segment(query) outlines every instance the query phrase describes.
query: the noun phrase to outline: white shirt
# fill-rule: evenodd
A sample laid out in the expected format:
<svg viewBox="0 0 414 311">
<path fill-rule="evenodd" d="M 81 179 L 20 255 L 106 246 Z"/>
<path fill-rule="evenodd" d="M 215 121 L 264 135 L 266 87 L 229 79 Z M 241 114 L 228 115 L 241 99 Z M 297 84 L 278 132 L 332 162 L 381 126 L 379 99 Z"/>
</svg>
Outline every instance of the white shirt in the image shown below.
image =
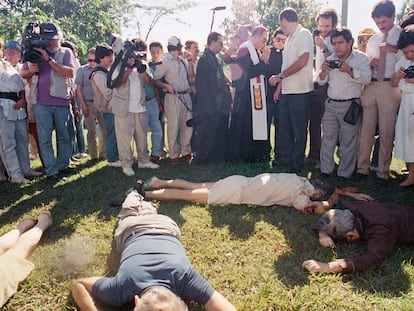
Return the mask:
<svg viewBox="0 0 414 311">
<path fill-rule="evenodd" d="M 321 85 L 325 85 L 329 80 L 329 84 L 327 92 L 329 98 L 340 100 L 360 97 L 362 92 L 362 86 L 370 83 L 371 79 L 371 69 L 369 63 L 369 59 L 366 54 L 353 49 L 350 55 L 344 62 L 353 68 L 353 79 L 347 72 L 342 72 L 338 69 L 328 69 L 326 77 L 323 81 L 317 75 L 317 82 Z M 328 56 L 327 60 L 338 60 L 337 56 L 335 54 Z"/>
<path fill-rule="evenodd" d="M 318 75 L 324 61 L 325 61 L 325 57 L 323 52 L 322 54 L 322 49 L 318 46 L 316 44 L 315 49 L 316 47 L 315 64 L 315 72 L 314 81 L 316 81 Z M 328 37 L 324 38 L 322 38 L 326 47 L 326 48 L 329 52 L 329 56 L 330 55 L 334 54 L 334 50 L 331 41 L 331 36 L 329 35 Z"/>
<path fill-rule="evenodd" d="M 370 38 L 367 44 L 366 53 L 371 61 L 373 58 L 379 59 L 380 55 L 380 51 L 379 49 L 380 45 L 383 41 L 384 37 L 383 33 L 379 32 Z M 386 53 L 386 59 L 385 78 L 390 78 L 395 73 L 394 69 L 395 63 L 404 55 L 399 49 L 397 53 Z M 397 46 L 398 39 L 401 32 L 401 28 L 395 25 L 389 30 L 387 38 L 386 43 L 393 46 Z M 377 72 L 376 68 L 372 68 L 372 78 L 377 78 Z"/>
<path fill-rule="evenodd" d="M 309 54 L 308 60 L 306 66 L 294 74 L 284 78 L 282 81 L 282 94 L 299 94 L 311 92 L 313 89 L 313 39 L 312 35 L 308 29 L 303 28 L 299 23 L 294 33 L 287 38 L 283 52 L 283 61 L 281 71 L 283 72 L 286 68 L 290 67 L 293 63 L 299 59 L 299 57 L 305 53 Z"/>
<path fill-rule="evenodd" d="M 145 104 L 145 92 L 143 79 L 138 72 L 136 67 L 134 66 L 131 73 L 128 77 L 129 85 L 129 93 L 128 112 L 135 113 L 141 113 L 146 111 Z M 113 77 L 117 77 L 119 73 L 118 67 L 114 70 Z"/>
</svg>

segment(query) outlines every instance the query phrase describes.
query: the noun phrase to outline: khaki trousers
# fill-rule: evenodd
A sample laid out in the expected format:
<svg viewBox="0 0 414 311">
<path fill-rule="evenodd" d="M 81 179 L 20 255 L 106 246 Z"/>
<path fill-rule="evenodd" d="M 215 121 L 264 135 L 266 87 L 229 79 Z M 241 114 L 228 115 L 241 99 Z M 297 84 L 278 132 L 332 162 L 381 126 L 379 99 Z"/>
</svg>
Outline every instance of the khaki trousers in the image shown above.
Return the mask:
<svg viewBox="0 0 414 311">
<path fill-rule="evenodd" d="M 362 174 L 369 175 L 370 163 L 370 159 L 377 123 L 378 123 L 380 143 L 377 177 L 384 179 L 388 179 L 389 170 L 391 162 L 392 156 L 395 128 L 396 118 L 401 98 L 401 94 L 398 87 L 392 87 L 389 81 L 380 82 L 378 81 L 373 81 L 365 88 L 361 98 L 363 109 L 363 114 L 359 152 L 358 159 L 357 171 Z"/>
</svg>

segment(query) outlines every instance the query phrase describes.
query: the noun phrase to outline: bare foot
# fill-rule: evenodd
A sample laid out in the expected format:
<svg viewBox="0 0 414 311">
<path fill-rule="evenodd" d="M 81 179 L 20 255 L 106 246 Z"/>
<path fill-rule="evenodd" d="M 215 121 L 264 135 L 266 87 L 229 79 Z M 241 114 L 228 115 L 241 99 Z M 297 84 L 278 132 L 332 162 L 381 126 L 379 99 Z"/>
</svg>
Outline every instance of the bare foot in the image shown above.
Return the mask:
<svg viewBox="0 0 414 311">
<path fill-rule="evenodd" d="M 24 215 L 20 224 L 18 225 L 17 229 L 22 233 L 33 227 L 36 223 L 36 221 L 32 216 L 28 215 Z"/>
<path fill-rule="evenodd" d="M 160 179 L 158 177 L 154 176 L 150 178 L 148 186 L 149 186 L 149 190 L 156 189 L 160 188 Z"/>
<path fill-rule="evenodd" d="M 406 180 L 399 184 L 402 187 L 408 187 L 414 185 L 414 179 L 408 178 Z"/>
<path fill-rule="evenodd" d="M 48 211 L 43 211 L 39 214 L 38 219 L 38 225 L 43 226 L 41 227 L 45 230 L 52 225 L 52 217 L 50 212 Z"/>
</svg>

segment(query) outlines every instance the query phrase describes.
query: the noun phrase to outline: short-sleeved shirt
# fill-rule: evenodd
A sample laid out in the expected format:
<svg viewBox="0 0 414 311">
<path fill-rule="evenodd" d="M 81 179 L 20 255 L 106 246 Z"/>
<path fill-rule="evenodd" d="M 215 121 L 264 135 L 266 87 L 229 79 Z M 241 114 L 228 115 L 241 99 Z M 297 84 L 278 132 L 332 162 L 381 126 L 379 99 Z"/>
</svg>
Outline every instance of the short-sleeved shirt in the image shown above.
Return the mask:
<svg viewBox="0 0 414 311">
<path fill-rule="evenodd" d="M 161 64 L 157 65 L 154 74 L 154 80 L 159 80 L 165 78 L 166 81 L 175 91 L 180 92 L 189 91 L 190 89 L 188 78 L 187 67 L 188 69 L 187 61 L 180 58 L 176 59 L 169 53 L 165 54 Z"/>
<path fill-rule="evenodd" d="M 67 99 L 56 97 L 50 95 L 51 77 L 51 71 L 53 70 L 49 63 L 44 61 L 39 64 L 39 68 L 38 91 L 37 104 L 44 105 L 69 106 L 69 100 Z M 72 52 L 69 48 L 61 48 L 64 52 L 63 65 L 75 68 L 75 60 L 74 56 Z M 28 69 L 28 63 L 23 63 L 24 69 Z"/>
<path fill-rule="evenodd" d="M 292 206 L 299 210 L 303 210 L 304 205 L 312 201 L 310 198 L 314 193 L 314 188 L 307 178 L 298 176 L 296 174 L 278 173 L 265 173 L 252 177 L 248 177 L 237 175 L 230 176 L 220 180 L 213 185 L 209 192 L 208 199 L 208 204 L 214 205 L 243 204 L 258 206 L 270 206 L 275 205 L 288 206 Z"/>
<path fill-rule="evenodd" d="M 306 66 L 294 74 L 284 78 L 282 82 L 282 94 L 302 94 L 310 92 L 313 90 L 313 40 L 312 35 L 308 29 L 304 28 L 300 25 L 298 25 L 294 33 L 287 38 L 283 52 L 282 72 L 296 61 L 305 53 L 309 53 L 308 60 Z"/>
<path fill-rule="evenodd" d="M 93 70 L 93 68 L 87 64 L 79 68 L 77 71 L 75 79 L 75 84 L 80 86 L 82 87 L 82 91 L 83 97 L 85 101 L 93 101 L 94 92 L 91 80 L 89 78 Z"/>
<path fill-rule="evenodd" d="M 169 289 L 184 300 L 195 301 L 201 304 L 206 304 L 215 291 L 200 274 L 193 268 L 185 254 L 184 248 L 178 238 L 172 235 L 158 234 L 138 234 L 132 236 L 126 241 L 124 249 L 122 253 L 120 267 L 116 276 L 109 278 L 101 278 L 92 286 L 92 294 L 101 301 L 110 305 L 121 306 L 134 300 L 134 295 L 140 295 L 152 286 L 163 286 Z"/>
</svg>

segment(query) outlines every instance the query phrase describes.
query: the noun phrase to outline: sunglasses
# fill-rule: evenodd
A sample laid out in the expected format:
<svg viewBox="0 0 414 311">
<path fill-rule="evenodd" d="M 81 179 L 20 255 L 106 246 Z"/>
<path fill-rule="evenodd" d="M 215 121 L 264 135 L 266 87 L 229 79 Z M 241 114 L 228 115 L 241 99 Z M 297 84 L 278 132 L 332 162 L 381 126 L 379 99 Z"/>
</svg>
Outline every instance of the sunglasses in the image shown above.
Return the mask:
<svg viewBox="0 0 414 311">
<path fill-rule="evenodd" d="M 88 62 L 94 62 L 96 60 L 92 59 L 88 59 Z"/>
</svg>

